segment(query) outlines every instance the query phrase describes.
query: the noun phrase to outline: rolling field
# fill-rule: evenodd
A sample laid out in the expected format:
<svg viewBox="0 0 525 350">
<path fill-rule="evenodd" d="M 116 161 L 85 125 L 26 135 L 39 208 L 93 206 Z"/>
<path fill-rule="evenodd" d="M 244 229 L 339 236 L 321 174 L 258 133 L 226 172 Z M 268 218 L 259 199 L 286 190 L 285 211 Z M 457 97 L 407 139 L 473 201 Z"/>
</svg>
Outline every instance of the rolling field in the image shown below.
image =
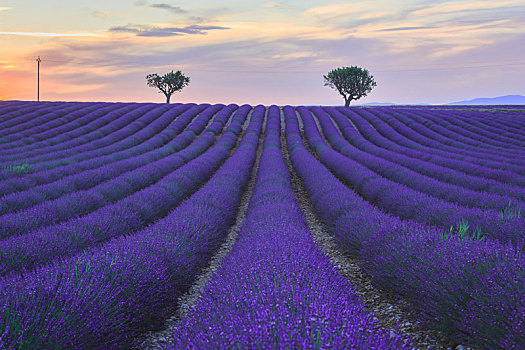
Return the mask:
<svg viewBox="0 0 525 350">
<path fill-rule="evenodd" d="M 525 109 L 507 107 L 470 109 L 464 106 L 404 106 L 362 108 L 130 103 L 44 102 L 0 101 L 0 349 L 118 349 L 141 348 L 178 349 L 258 348 L 403 349 L 424 348 L 525 349 Z M 366 294 L 363 279 L 351 277 L 339 261 L 351 262 L 368 283 Z M 389 301 L 400 313 L 388 316 L 384 306 L 371 305 L 371 300 Z"/>
</svg>

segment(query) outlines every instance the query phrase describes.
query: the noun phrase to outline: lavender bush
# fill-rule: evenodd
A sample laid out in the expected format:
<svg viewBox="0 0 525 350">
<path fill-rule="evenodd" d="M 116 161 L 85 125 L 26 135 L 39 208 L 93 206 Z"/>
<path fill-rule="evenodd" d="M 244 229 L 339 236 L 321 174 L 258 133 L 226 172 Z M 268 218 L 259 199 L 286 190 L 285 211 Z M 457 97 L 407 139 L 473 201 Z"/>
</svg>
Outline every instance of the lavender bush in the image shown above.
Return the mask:
<svg viewBox="0 0 525 350">
<path fill-rule="evenodd" d="M 117 236 L 130 234 L 163 217 L 189 195 L 195 191 L 208 179 L 227 157 L 234 146 L 250 107 L 244 104 L 233 116 L 233 121 L 212 148 L 198 156 L 215 141 L 215 132 L 220 132 L 230 115 L 230 109 L 226 108 L 210 126 L 211 131 L 197 139 L 194 144 L 173 158 L 168 158 L 159 164 L 152 163 L 147 170 L 133 174 L 136 188 L 132 187 L 133 182 L 120 180 L 110 181 L 104 189 L 92 190 L 82 193 L 85 197 L 76 196 L 78 192 L 60 202 L 56 201 L 47 203 L 58 203 L 62 209 L 47 217 L 57 221 L 75 210 L 79 212 L 88 208 L 87 204 L 95 205 L 98 198 L 102 201 L 118 197 L 126 191 L 133 193 L 111 205 L 106 205 L 87 215 L 48 227 L 42 227 L 36 231 L 2 240 L 0 240 L 2 258 L 0 264 L 0 274 L 5 275 L 11 272 L 34 267 L 47 262 L 59 256 L 68 256 Z M 43 221 L 43 216 L 39 215 L 41 208 L 37 206 L 33 211 L 21 211 L 27 216 L 7 215 L 9 220 L 0 221 L 3 232 L 10 233 Z M 150 180 L 163 171 L 167 175 L 158 182 L 146 187 Z M 28 221 L 27 213 L 33 214 L 34 221 Z M 75 205 L 75 200 L 79 201 L 82 205 Z M 198 157 L 186 163 L 186 159 L 192 159 Z"/>
<path fill-rule="evenodd" d="M 81 172 L 44 185 L 34 186 L 25 191 L 16 192 L 0 197 L 0 215 L 30 207 L 45 201 L 51 200 L 72 192 L 89 189 L 101 183 L 115 178 L 124 173 L 128 173 L 138 168 L 149 164 L 178 151 L 188 146 L 195 138 L 199 136 L 209 121 L 211 116 L 217 112 L 221 106 L 217 105 L 205 110 L 196 116 L 203 108 L 190 109 L 179 116 L 174 120 L 185 122 L 195 118 L 191 124 L 186 130 L 166 143 L 162 136 L 164 130 L 154 129 L 158 132 L 151 131 L 152 139 L 141 143 L 139 147 L 133 147 L 127 150 L 126 158 L 116 162 L 112 156 L 113 161 L 105 166 L 100 166 L 92 170 L 81 171 L 76 167 L 71 167 Z M 172 120 L 174 115 L 166 113 L 166 117 Z"/>
<path fill-rule="evenodd" d="M 397 336 L 391 337 L 375 325 L 372 314 L 366 312 L 347 281 L 341 276 L 309 235 L 307 224 L 293 193 L 289 175 L 280 151 L 280 112 L 276 106 L 271 106 L 268 111 L 264 147 L 257 175 L 257 180 L 244 223 L 239 232 L 239 238 L 205 289 L 200 301 L 174 333 L 175 340 L 170 349 L 266 348 L 351 349 L 397 349 L 410 348 Z"/>
<path fill-rule="evenodd" d="M 422 151 L 428 153 L 428 155 L 435 155 L 449 159 L 458 161 L 457 166 L 463 166 L 460 170 L 471 174 L 516 184 L 523 186 L 525 180 L 517 176 L 524 171 L 521 163 L 516 164 L 510 160 L 504 162 L 499 159 L 489 158 L 485 155 L 474 155 L 467 152 L 462 152 L 457 149 L 445 150 L 425 145 L 416 141 L 424 142 L 426 138 L 419 135 L 405 125 L 401 123 L 394 118 L 389 118 L 389 114 L 381 111 L 372 110 L 371 112 L 360 110 L 355 111 L 372 124 L 377 131 L 399 144 L 405 147 Z M 476 167 L 472 168 L 472 164 L 482 165 L 485 168 Z M 350 114 L 350 112 L 339 109 L 346 114 Z"/>
<path fill-rule="evenodd" d="M 323 163 L 341 179 L 367 200 L 385 211 L 404 219 L 411 219 L 424 223 L 443 227 L 461 233 L 460 227 L 461 223 L 466 222 L 471 230 L 463 233 L 475 239 L 484 239 L 488 237 L 504 242 L 510 242 L 516 245 L 523 246 L 525 235 L 525 223 L 520 215 L 511 215 L 502 217 L 500 212 L 493 210 L 484 210 L 477 208 L 465 208 L 411 189 L 405 186 L 384 178 L 369 169 L 331 149 L 326 143 L 319 132 L 312 115 L 305 107 L 298 107 L 297 110 L 301 116 L 304 126 L 305 135 L 311 148 L 316 151 Z"/>
<path fill-rule="evenodd" d="M 506 208 L 524 211 L 525 207 L 525 203 L 521 201 L 517 201 L 510 197 L 478 192 L 467 189 L 461 186 L 452 185 L 442 182 L 408 169 L 396 163 L 359 150 L 351 145 L 344 139 L 336 128 L 328 114 L 319 107 L 310 108 L 321 124 L 324 136 L 329 142 L 332 148 L 385 178 L 407 186 L 408 187 L 420 192 L 426 193 L 432 196 L 467 207 L 478 207 L 484 209 L 494 209 L 500 211 Z"/>
<path fill-rule="evenodd" d="M 229 158 L 208 183 L 165 218 L 151 226 L 131 236 L 118 238 L 98 247 L 39 269 L 22 277 L 12 277 L 0 281 L 0 308 L 4 317 L 0 318 L 1 347 L 13 347 L 39 349 L 60 348 L 127 349 L 142 332 L 159 326 L 174 310 L 177 298 L 187 289 L 195 277 L 221 243 L 229 227 L 233 223 L 243 187 L 247 183 L 253 162 L 263 118 L 263 107 L 257 108 L 251 117 L 250 125 L 237 151 Z M 243 124 L 231 122 L 232 131 L 224 134 L 225 138 L 235 145 L 238 135 L 234 131 Z M 229 147 L 223 143 L 212 153 L 219 159 L 224 151 L 229 155 Z"/>
<path fill-rule="evenodd" d="M 446 166 L 439 165 L 439 162 L 436 163 L 436 157 L 431 156 L 426 153 L 397 146 L 391 141 L 377 132 L 374 128 L 358 119 L 352 119 L 359 131 L 356 130 L 348 118 L 335 108 L 331 107 L 325 107 L 324 109 L 334 120 L 339 129 L 347 141 L 361 150 L 398 164 L 422 174 L 436 179 L 445 182 L 481 192 L 486 192 L 499 194 L 505 196 L 513 197 L 521 201 L 525 201 L 525 189 L 521 187 L 504 183 L 498 181 L 477 176 L 473 176 Z M 443 163 L 447 164 L 452 161 L 441 158 Z"/>
<path fill-rule="evenodd" d="M 0 194 L 5 195 L 13 192 L 26 190 L 34 186 L 50 183 L 69 175 L 81 173 L 83 171 L 96 168 L 123 159 L 129 158 L 134 156 L 153 147 L 163 145 L 182 131 L 185 125 L 191 121 L 195 114 L 203 110 L 206 106 L 192 106 L 182 105 L 174 108 L 167 113 L 167 117 L 171 118 L 178 115 L 173 124 L 170 124 L 166 129 L 159 133 L 149 142 L 147 138 L 151 133 L 144 129 L 135 134 L 135 140 L 143 143 L 118 151 L 113 151 L 110 146 L 101 154 L 96 151 L 87 152 L 87 157 L 80 161 L 68 162 L 66 158 L 62 161 L 63 165 L 46 163 L 34 164 L 31 165 L 32 173 L 26 176 L 20 176 L 8 180 L 0 181 Z M 155 131 L 159 130 L 155 127 Z"/>
<path fill-rule="evenodd" d="M 254 167 L 259 141 L 264 137 L 256 184 L 239 237 L 206 286 L 200 301 L 173 331 L 173 348 L 410 348 L 409 339 L 401 339 L 397 330 L 382 329 L 353 290 L 353 281 L 342 277 L 308 232 L 308 226 L 295 197 L 281 151 L 281 137 L 285 139 L 293 168 L 301 179 L 316 213 L 342 250 L 353 256 L 376 288 L 399 300 L 421 327 L 441 330 L 449 346 L 463 345 L 478 349 L 521 349 L 525 347 L 525 274 L 523 205 L 525 196 L 524 109 L 504 106 L 479 109 L 448 106 L 403 106 L 368 108 L 251 106 L 194 104 L 87 103 L 0 101 L 0 349 L 128 349 L 140 343 L 149 331 L 157 331 L 177 310 L 179 297 L 188 291 L 224 242 L 232 224 L 245 214 L 237 212 Z M 281 136 L 281 117 L 286 120 L 286 132 Z M 261 135 L 266 114 L 268 118 L 265 136 Z M 403 325 L 403 332 L 422 338 Z"/>
<path fill-rule="evenodd" d="M 294 167 L 302 179 L 318 215 L 325 223 L 341 246 L 348 251 L 361 257 L 363 267 L 373 278 L 375 284 L 409 301 L 418 313 L 421 321 L 425 326 L 441 330 L 457 341 L 467 341 L 481 348 L 502 349 L 521 349 L 525 343 L 525 288 L 525 259 L 521 250 L 493 241 L 482 242 L 451 234 L 441 230 L 411 221 L 404 221 L 380 211 L 340 182 L 311 154 L 305 149 L 299 129 L 296 113 L 292 107 L 285 107 L 287 144 Z"/>
</svg>

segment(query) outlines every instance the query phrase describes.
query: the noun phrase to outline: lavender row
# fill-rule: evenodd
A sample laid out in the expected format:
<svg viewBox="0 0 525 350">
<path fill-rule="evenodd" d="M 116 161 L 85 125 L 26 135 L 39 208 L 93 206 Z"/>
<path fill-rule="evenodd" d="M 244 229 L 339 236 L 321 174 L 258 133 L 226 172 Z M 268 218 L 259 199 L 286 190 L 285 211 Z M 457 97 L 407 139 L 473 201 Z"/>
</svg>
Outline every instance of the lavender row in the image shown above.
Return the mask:
<svg viewBox="0 0 525 350">
<path fill-rule="evenodd" d="M 130 196 L 110 205 L 105 206 L 85 216 L 70 220 L 64 223 L 40 229 L 25 235 L 0 240 L 0 274 L 4 275 L 25 269 L 30 269 L 47 263 L 57 258 L 73 255 L 85 249 L 122 235 L 129 235 L 162 218 L 166 215 L 207 181 L 226 158 L 235 145 L 248 111 L 251 107 L 244 105 L 235 114 L 232 122 L 214 146 L 206 152 L 173 172 L 155 184 L 137 192 Z M 196 140 L 196 144 L 201 143 L 201 139 L 215 139 L 212 131 Z M 186 162 L 181 156 L 180 160 L 174 159 L 175 168 Z M 215 121 L 215 125 L 221 130 L 224 124 L 218 126 L 219 121 Z"/>
<path fill-rule="evenodd" d="M 473 124 L 482 129 L 494 131 L 494 135 L 499 135 L 515 142 L 517 138 L 522 137 L 523 133 L 523 126 L 520 131 L 520 127 L 516 125 L 513 126 L 507 123 L 503 120 L 490 118 L 485 115 L 457 113 L 456 111 L 455 115 L 458 120 L 462 122 Z M 495 129 L 499 130 L 499 133 L 497 133 Z"/>
<path fill-rule="evenodd" d="M 438 113 L 431 111 L 423 113 L 414 113 L 410 115 L 417 115 L 419 120 L 423 120 L 429 128 L 437 127 L 436 131 L 440 130 L 441 134 L 448 133 L 454 133 L 458 135 L 460 140 L 483 147 L 502 147 L 507 150 L 513 148 L 523 152 L 525 146 L 524 142 L 515 138 L 523 135 L 515 134 L 509 135 L 507 129 L 496 123 L 492 123 L 486 118 L 481 118 L 475 113 L 468 114 L 468 118 L 462 118 L 458 117 L 457 113 Z"/>
<path fill-rule="evenodd" d="M 27 112 L 17 118 L 19 122 L 15 124 L 14 118 L 8 121 L 11 126 L 0 129 L 0 135 L 3 140 L 2 144 L 6 145 L 21 138 L 30 133 L 32 129 L 48 125 L 58 119 L 62 117 L 66 116 L 70 113 L 82 112 L 84 110 L 91 110 L 93 107 L 93 103 L 80 103 L 68 104 L 64 103 L 64 104 L 51 107 L 38 109 L 31 113 Z"/>
<path fill-rule="evenodd" d="M 380 116 L 384 121 L 397 131 L 412 141 L 420 147 L 424 147 L 433 150 L 446 152 L 450 154 L 454 157 L 468 156 L 469 157 L 480 158 L 489 160 L 497 164 L 500 163 L 507 163 L 518 165 L 522 165 L 522 162 L 516 161 L 511 158 L 506 158 L 502 160 L 503 155 L 491 153 L 486 150 L 477 151 L 471 147 L 464 145 L 460 147 L 458 146 L 448 146 L 432 139 L 429 135 L 431 132 L 423 126 L 413 122 L 409 124 L 409 120 L 400 113 L 392 110 L 387 110 Z"/>
<path fill-rule="evenodd" d="M 479 157 L 486 157 L 498 161 L 502 158 L 512 160 L 512 154 L 500 147 L 492 148 L 488 145 L 478 144 L 475 145 L 471 143 L 464 137 L 451 138 L 453 131 L 448 131 L 448 137 L 446 128 L 443 135 L 443 128 L 435 124 L 423 121 L 412 112 L 406 113 L 393 112 L 388 114 L 393 115 L 396 121 L 408 127 L 418 137 L 417 142 L 431 147 L 450 151 L 455 153 L 472 155 Z"/>
<path fill-rule="evenodd" d="M 69 141 L 56 145 L 39 149 L 22 152 L 17 155 L 8 155 L 0 157 L 0 160 L 6 162 L 12 161 L 34 163 L 52 160 L 58 158 L 69 156 L 110 145 L 127 137 L 154 120 L 167 109 L 165 106 L 157 106 L 154 104 L 147 104 L 141 107 L 137 107 L 130 105 L 124 111 L 129 112 L 124 114 L 122 110 L 117 110 L 116 114 L 121 117 L 117 119 L 113 113 L 108 113 L 96 121 L 101 124 L 99 128 L 87 134 Z"/>
<path fill-rule="evenodd" d="M 468 123 L 456 119 L 458 119 L 454 112 L 441 113 L 432 111 L 415 111 L 408 113 L 403 113 L 403 117 L 411 123 L 423 126 L 428 133 L 434 135 L 434 138 L 448 145 L 462 147 L 472 147 L 472 150 L 480 152 L 489 152 L 500 153 L 507 156 L 510 148 L 519 148 L 519 145 L 515 145 L 506 140 L 498 140 L 490 136 L 487 138 L 487 131 L 476 127 Z"/>
<path fill-rule="evenodd" d="M 29 158 L 17 158 L 13 161 L 5 162 L 4 170 L 0 172 L 0 179 L 3 180 L 27 175 L 44 169 L 48 169 L 71 163 L 80 161 L 84 158 L 89 158 L 89 156 L 78 154 L 78 150 L 66 148 L 69 146 L 67 142 L 61 145 L 62 150 L 58 150 L 47 154 L 37 155 L 33 159 Z M 118 136 L 125 137 L 127 131 L 125 126 L 144 115 L 149 110 L 155 106 L 150 105 L 137 108 L 131 105 L 120 109 L 112 110 L 96 122 L 104 124 L 110 122 L 109 127 L 115 131 L 119 131 Z M 73 141 L 87 143 L 92 142 L 96 142 L 105 135 L 103 132 L 98 131 L 90 135 L 85 135 Z M 101 154 L 96 148 L 91 152 L 95 154 Z M 8 158 L 13 158 L 13 155 L 7 155 Z M 114 139 L 115 136 L 110 134 L 110 137 Z"/>
<path fill-rule="evenodd" d="M 525 211 L 525 203 L 510 197 L 494 194 L 477 192 L 460 186 L 449 184 L 421 174 L 406 168 L 397 162 L 393 162 L 388 160 L 360 150 L 352 145 L 339 133 L 328 114 L 321 107 L 313 107 L 309 109 L 311 110 L 320 122 L 325 137 L 334 149 L 385 178 L 404 185 L 415 190 L 449 202 L 456 203 L 462 206 L 471 207 L 478 207 L 484 209 L 492 209 L 500 211 Z M 332 114 L 338 114 L 337 110 L 331 109 Z"/>
<path fill-rule="evenodd" d="M 173 173 L 179 168 L 200 155 L 215 143 L 217 134 L 221 132 L 224 125 L 233 111 L 227 107 L 217 117 L 214 123 L 188 147 L 153 162 L 148 163 L 132 171 L 123 174 L 100 184 L 88 190 L 78 191 L 65 195 L 53 201 L 48 201 L 21 211 L 0 216 L 0 238 L 24 235 L 36 229 L 41 229 L 36 234 L 47 231 L 46 226 L 59 224 L 77 216 L 87 215 L 97 209 L 93 215 L 97 215 L 109 209 L 105 207 L 117 201 L 111 208 L 115 205 L 119 207 L 136 199 L 139 203 L 145 194 L 151 193 L 152 196 L 162 185 L 171 181 L 179 172 Z M 187 191 L 196 186 L 210 176 L 214 167 L 201 174 L 192 174 L 186 188 L 181 189 L 181 193 L 187 194 Z M 165 203 L 170 203 L 171 198 L 164 203 L 157 197 L 150 204 L 153 218 L 158 217 L 156 211 L 166 207 Z M 248 111 L 248 107 L 244 106 L 233 118 L 244 120 Z M 80 219 L 90 221 L 89 215 Z M 148 217 L 143 219 L 149 222 L 153 219 Z M 160 203 L 158 209 L 153 203 Z M 185 169 L 180 169 L 180 173 L 184 173 Z"/>
<path fill-rule="evenodd" d="M 461 155 L 425 146 L 410 139 L 409 135 L 412 131 L 401 123 L 394 128 L 383 120 L 385 114 L 384 109 L 379 110 L 372 114 L 368 110 L 362 110 L 352 113 L 356 111 L 340 111 L 352 118 L 363 119 L 374 127 L 382 135 L 390 139 L 397 144 L 411 151 L 417 150 L 426 153 L 430 157 L 436 157 L 448 159 L 452 162 L 458 162 L 468 171 L 469 166 L 479 165 L 490 168 L 489 172 L 505 169 L 519 173 L 520 167 L 515 165 L 499 161 L 499 162 L 473 156 Z M 505 177 L 505 172 L 502 173 Z"/>
<path fill-rule="evenodd" d="M 2 106 L 0 113 L 0 130 L 6 129 L 24 121 L 27 114 L 35 112 L 35 111 L 48 110 L 48 111 L 54 108 L 58 103 L 45 103 L 41 105 L 34 103 L 25 102 L 19 101 L 21 102 L 11 102 Z M 0 136 L 0 144 L 4 142 Z"/>
<path fill-rule="evenodd" d="M 521 251 L 496 242 L 482 242 L 445 233 L 430 227 L 410 221 L 404 221 L 381 212 L 335 178 L 304 146 L 295 112 L 292 107 L 285 107 L 286 127 L 286 137 L 293 166 L 302 179 L 317 214 L 324 222 L 342 248 L 353 254 L 358 254 L 365 271 L 372 276 L 374 284 L 410 302 L 410 312 L 415 312 L 424 326 L 440 330 L 458 342 L 467 342 L 480 348 L 503 349 L 521 349 L 525 343 L 524 303 L 525 297 L 525 259 Z"/>
<path fill-rule="evenodd" d="M 105 103 L 64 103 L 51 110 L 42 107 L 31 113 L 27 112 L 21 116 L 25 119 L 29 116 L 33 117 L 13 127 L 2 131 L 5 133 L 3 147 L 5 147 L 4 151 L 12 152 L 11 148 L 14 146 L 24 146 L 25 144 L 21 142 L 24 137 L 31 137 L 41 132 L 48 131 L 61 124 L 63 120 L 69 121 L 73 120 L 70 115 L 77 116 L 83 116 L 101 108 L 111 109 L 115 109 L 115 107 Z M 130 104 L 121 104 L 124 106 Z"/>
<path fill-rule="evenodd" d="M 92 103 L 85 107 L 55 118 L 52 117 L 53 113 L 49 114 L 50 120 L 43 122 L 28 129 L 8 135 L 4 138 L 12 140 L 2 144 L 2 154 L 6 154 L 13 153 L 17 147 L 23 149 L 27 147 L 33 147 L 34 143 L 42 141 L 45 141 L 46 135 L 50 133 L 54 133 L 59 134 L 60 129 L 61 130 L 69 131 L 70 124 L 75 122 L 76 119 L 84 117 L 94 111 L 102 109 L 111 110 L 111 108 L 108 104 L 100 103 Z"/>
<path fill-rule="evenodd" d="M 167 113 L 162 117 L 172 121 L 171 125 L 175 126 L 179 122 L 186 123 L 195 118 L 191 124 L 186 130 L 169 141 L 165 143 L 162 137 L 162 133 L 154 133 L 155 128 L 151 128 L 152 134 L 152 139 L 140 145 L 143 146 L 156 144 L 161 147 L 155 148 L 149 147 L 147 152 L 142 153 L 135 152 L 134 156 L 102 166 L 92 170 L 85 171 L 66 177 L 54 182 L 30 188 L 24 191 L 12 193 L 0 198 L 0 216 L 33 206 L 45 201 L 49 201 L 76 191 L 87 190 L 95 186 L 100 190 L 103 182 L 113 179 L 125 173 L 129 174 L 132 170 L 143 171 L 141 168 L 181 150 L 190 144 L 197 135 L 201 134 L 213 115 L 224 106 L 216 105 L 206 108 L 206 105 L 197 105 L 181 114 L 173 121 L 173 113 Z M 120 177 L 118 181 L 126 181 L 127 177 Z M 168 112 L 179 112 L 177 107 Z M 141 132 L 148 131 L 146 127 Z M 229 114 L 224 113 L 226 119 Z M 199 112 L 198 117 L 194 118 Z"/>
<path fill-rule="evenodd" d="M 321 161 L 339 178 L 350 186 L 367 200 L 385 211 L 404 219 L 409 219 L 432 225 L 440 226 L 463 235 L 468 235 L 483 239 L 487 237 L 504 242 L 511 242 L 521 246 L 525 241 L 525 222 L 518 213 L 511 212 L 504 215 L 494 210 L 482 210 L 478 208 L 465 208 L 411 189 L 407 187 L 384 178 L 356 162 L 340 154 L 329 147 L 321 136 L 311 113 L 304 107 L 297 107 L 303 121 L 305 134 L 310 145 L 317 153 Z"/>
<path fill-rule="evenodd" d="M 26 152 L 37 148 L 53 146 L 62 142 L 65 142 L 92 131 L 102 126 L 94 122 L 109 112 L 116 109 L 115 104 L 101 103 L 93 103 L 87 107 L 65 115 L 34 127 L 13 137 L 13 141 L 3 145 L 4 150 L 2 155 L 12 154 L 18 152 Z M 126 107 L 123 103 L 120 107 Z"/>
<path fill-rule="evenodd" d="M 48 108 L 57 106 L 64 102 L 46 102 L 38 103 L 34 101 L 2 101 L 4 102 L 1 106 L 2 111 L 2 115 L 0 115 L 0 128 L 4 128 L 3 124 L 7 121 L 16 123 L 18 118 L 22 117 L 25 113 L 29 113 L 34 111 L 40 109 Z"/>
<path fill-rule="evenodd" d="M 10 140 L 9 136 L 21 131 L 31 128 L 40 124 L 41 123 L 51 120 L 57 117 L 82 108 L 90 104 L 87 103 L 78 103 L 70 104 L 67 108 L 63 108 L 68 104 L 62 103 L 56 103 L 52 104 L 47 104 L 44 106 L 27 106 L 20 110 L 8 114 L 4 116 L 4 120 L 1 125 L 0 136 L 3 140 L 7 135 L 9 141 Z"/>
<path fill-rule="evenodd" d="M 518 132 L 523 129 L 525 125 L 523 117 L 525 116 L 525 108 L 521 108 L 521 111 L 505 112 L 495 111 L 478 113 L 474 116 L 477 118 L 481 117 L 488 122 L 489 120 L 492 124 L 496 124 L 500 127 L 504 127 L 507 130 L 513 132 Z M 454 112 L 459 115 L 464 119 L 466 114 L 459 110 Z"/>
<path fill-rule="evenodd" d="M 466 173 L 470 175 L 516 185 L 521 186 L 525 186 L 525 179 L 519 175 L 521 170 L 517 167 L 511 164 L 505 163 L 494 163 L 483 159 L 472 157 L 457 157 L 446 152 L 442 152 L 426 147 L 420 147 L 401 134 L 391 128 L 379 118 L 363 110 L 359 110 L 357 115 L 353 110 L 337 109 L 342 113 L 348 117 L 356 126 L 360 132 L 368 139 L 379 146 L 414 158 L 418 158 L 445 167 Z M 387 142 L 381 141 L 377 141 L 377 136 L 374 140 L 374 135 L 383 136 Z"/>
<path fill-rule="evenodd" d="M 134 157 L 142 153 L 152 150 L 165 144 L 182 131 L 198 112 L 202 111 L 207 105 L 184 104 L 171 109 L 160 118 L 141 130 L 134 134 L 134 140 L 140 144 L 131 143 L 129 148 L 113 152 L 109 146 L 101 155 L 96 151 L 89 152 L 91 157 L 87 157 L 82 161 L 71 163 L 64 159 L 65 166 L 56 166 L 48 169 L 52 164 L 42 164 L 32 165 L 31 169 L 33 173 L 23 175 L 0 182 L 0 195 L 5 195 L 14 192 L 27 190 L 32 187 L 53 182 L 70 175 L 76 174 L 86 170 L 95 169 L 107 164 L 128 158 Z M 166 128 L 166 122 L 171 122 Z"/>
<path fill-rule="evenodd" d="M 493 140 L 502 143 L 507 144 L 509 143 L 524 148 L 525 144 L 524 142 L 516 138 L 522 135 L 516 127 L 511 128 L 502 120 L 491 118 L 489 115 L 471 112 L 464 113 L 461 111 L 448 114 L 432 112 L 431 115 L 442 120 L 442 122 L 454 124 L 454 128 L 459 127 L 458 132 L 462 129 L 467 129 L 464 132 L 469 134 L 472 138 L 476 140 L 476 134 L 483 135 L 484 139 L 488 142 Z"/>
<path fill-rule="evenodd" d="M 513 164 L 506 160 L 504 162 L 499 158 L 480 157 L 479 155 L 472 155 L 467 152 L 459 153 L 427 146 L 414 140 L 419 139 L 426 139 L 404 124 L 399 122 L 396 118 L 389 118 L 390 124 L 386 123 L 383 119 L 388 119 L 386 110 L 375 111 L 373 114 L 367 111 L 358 110 L 357 112 L 377 129 L 381 128 L 395 137 L 394 141 L 406 147 L 422 151 L 432 155 L 436 155 L 448 158 L 454 160 L 466 161 L 466 162 L 492 168 L 495 170 L 506 169 L 515 172 L 519 174 L 521 170 L 519 164 Z M 378 123 L 382 125 L 377 126 Z"/>
<path fill-rule="evenodd" d="M 523 164 L 513 157 L 512 153 L 508 153 L 503 150 L 503 151 L 492 150 L 486 147 L 482 147 L 480 148 L 457 141 L 452 145 L 446 145 L 434 139 L 443 137 L 439 135 L 433 137 L 435 133 L 419 123 L 401 114 L 394 112 L 396 115 L 394 124 L 398 123 L 406 128 L 412 135 L 413 139 L 418 143 L 429 147 L 435 150 L 442 150 L 451 153 L 456 157 L 467 156 L 477 158 L 486 159 L 495 164 L 512 164 L 518 167 L 522 166 Z"/>
<path fill-rule="evenodd" d="M 485 153 L 489 153 L 507 158 L 512 158 L 512 148 L 516 147 L 521 150 L 519 146 L 514 146 L 508 142 L 496 144 L 496 140 L 488 139 L 479 133 L 473 133 L 463 128 L 454 125 L 454 122 L 446 128 L 437 123 L 440 119 L 432 117 L 432 114 L 427 112 L 420 116 L 421 112 L 417 112 L 406 113 L 401 115 L 400 120 L 404 120 L 418 130 L 421 134 L 448 146 L 456 147 L 460 149 L 464 149 L 471 150 L 475 152 Z"/>
<path fill-rule="evenodd" d="M 34 103 L 19 101 L 11 101 L 7 102 L 3 101 L 0 105 L 0 130 L 2 127 L 2 123 L 13 118 L 10 114 L 21 115 L 16 112 L 26 108 L 28 110 L 33 110 L 37 108 L 36 104 Z"/>
<path fill-rule="evenodd" d="M 207 184 L 162 220 L 138 233 L 128 237 L 120 237 L 104 245 L 38 270 L 21 278 L 4 279 L 0 284 L 0 310 L 6 316 L 0 320 L 0 332 L 4 347 L 46 348 L 127 349 L 145 332 L 161 325 L 165 319 L 175 311 L 177 298 L 184 293 L 224 239 L 229 227 L 234 221 L 242 190 L 247 182 L 255 157 L 255 152 L 263 119 L 263 107 L 258 107 L 252 115 L 250 124 L 236 152 L 228 159 Z M 230 152 L 228 144 L 234 144 L 238 136 L 235 132 L 241 124 L 239 119 L 230 125 L 232 131 L 224 134 L 223 141 L 208 158 L 212 163 Z"/>
<path fill-rule="evenodd" d="M 282 157 L 280 147 L 280 110 L 272 105 L 269 109 L 263 151 L 257 175 L 257 181 L 244 223 L 239 232 L 239 238 L 203 291 L 200 301 L 175 331 L 173 344 L 166 347 L 171 349 L 282 348 L 314 348 L 393 349 L 410 348 L 397 336 L 392 338 L 378 329 L 372 314 L 368 313 L 353 292 L 351 284 L 341 276 L 315 243 L 310 235 L 306 221 L 292 190 L 289 174 Z"/>
<path fill-rule="evenodd" d="M 452 169 L 432 163 L 426 158 L 424 153 L 415 151 L 409 152 L 404 152 L 409 154 L 407 155 L 403 154 L 401 148 L 397 148 L 387 139 L 370 127 L 366 128 L 361 125 L 360 133 L 356 130 L 345 115 L 335 108 L 331 107 L 322 108 L 333 118 L 338 128 L 347 141 L 356 147 L 363 151 L 393 162 L 417 172 L 441 181 L 466 188 L 476 191 L 492 193 L 515 198 L 521 201 L 525 201 L 525 190 L 521 187 L 499 182 L 489 179 L 468 175 L 463 172 Z"/>
</svg>

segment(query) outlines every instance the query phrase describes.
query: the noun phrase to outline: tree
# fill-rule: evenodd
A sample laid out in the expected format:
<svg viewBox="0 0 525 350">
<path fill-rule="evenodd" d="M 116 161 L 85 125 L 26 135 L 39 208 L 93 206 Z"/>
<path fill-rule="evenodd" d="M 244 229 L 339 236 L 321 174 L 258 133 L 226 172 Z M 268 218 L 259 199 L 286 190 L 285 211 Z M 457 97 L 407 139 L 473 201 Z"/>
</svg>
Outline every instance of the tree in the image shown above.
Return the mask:
<svg viewBox="0 0 525 350">
<path fill-rule="evenodd" d="M 349 107 L 352 100 L 356 100 L 367 95 L 376 85 L 372 75 L 369 74 L 368 70 L 355 66 L 343 67 L 334 69 L 324 76 L 325 81 L 324 85 L 332 88 L 336 90 L 344 97 L 345 103 L 345 107 Z"/>
<path fill-rule="evenodd" d="M 157 88 L 160 90 L 159 93 L 163 93 L 166 98 L 166 103 L 170 103 L 170 99 L 172 94 L 183 89 L 183 88 L 189 84 L 190 78 L 185 76 L 180 70 L 173 72 L 173 69 L 171 72 L 166 74 L 162 76 L 156 74 L 150 74 L 146 76 L 148 86 Z"/>
</svg>

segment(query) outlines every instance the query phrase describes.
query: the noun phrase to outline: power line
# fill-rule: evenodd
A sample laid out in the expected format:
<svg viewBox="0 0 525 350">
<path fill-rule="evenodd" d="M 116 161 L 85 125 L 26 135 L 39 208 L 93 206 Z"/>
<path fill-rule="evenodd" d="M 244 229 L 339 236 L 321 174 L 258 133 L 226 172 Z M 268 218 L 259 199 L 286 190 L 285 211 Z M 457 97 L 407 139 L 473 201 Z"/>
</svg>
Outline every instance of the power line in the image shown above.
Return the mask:
<svg viewBox="0 0 525 350">
<path fill-rule="evenodd" d="M 399 72 L 416 71 L 431 71 L 452 70 L 463 69 L 480 68 L 499 67 L 514 66 L 518 66 L 525 65 L 525 61 L 520 63 L 508 64 L 502 64 L 480 65 L 463 66 L 449 67 L 439 67 L 428 69 L 409 69 L 387 70 L 376 70 L 373 72 L 394 72 L 401 71 Z"/>
<path fill-rule="evenodd" d="M 258 66 L 253 69 L 224 69 L 224 66 L 218 69 L 210 68 L 199 68 L 199 66 L 207 66 L 212 67 L 212 65 L 206 64 L 199 64 L 196 68 L 188 67 L 187 69 L 194 72 L 236 73 L 274 74 L 296 74 L 319 73 L 325 72 L 325 68 L 316 68 L 308 70 L 294 70 L 300 66 L 285 67 L 278 70 L 270 66 L 264 67 Z M 524 61 L 512 63 L 505 63 L 483 64 L 470 64 L 454 66 L 442 67 L 413 68 L 368 69 L 374 73 L 416 72 L 433 71 L 439 71 L 484 68 L 521 66 L 525 65 Z M 91 61 L 61 60 L 53 59 L 46 59 L 42 62 L 62 63 L 98 67 L 108 67 L 136 65 L 144 64 L 143 62 L 113 63 L 99 63 Z M 174 64 L 160 64 L 157 66 L 170 66 Z M 184 66 L 188 64 L 180 64 Z"/>
</svg>

